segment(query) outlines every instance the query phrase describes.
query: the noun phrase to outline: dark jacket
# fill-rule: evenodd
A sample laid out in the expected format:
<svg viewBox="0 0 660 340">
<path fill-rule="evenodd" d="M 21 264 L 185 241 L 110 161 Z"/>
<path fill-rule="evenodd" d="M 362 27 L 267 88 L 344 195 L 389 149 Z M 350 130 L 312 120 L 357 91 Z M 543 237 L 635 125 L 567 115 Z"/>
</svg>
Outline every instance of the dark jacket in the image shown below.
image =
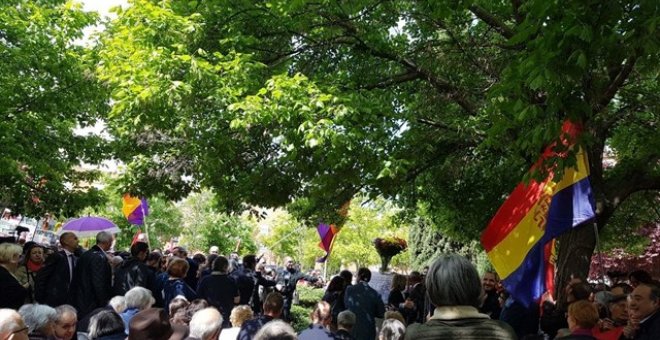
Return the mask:
<svg viewBox="0 0 660 340">
<path fill-rule="evenodd" d="M 78 310 L 78 315 L 81 319 L 90 312 L 97 308 L 104 307 L 112 296 L 112 271 L 108 259 L 102 249 L 95 245 L 89 250 L 81 255 L 74 270 L 74 275 L 70 290 L 73 297 L 73 304 Z"/>
<path fill-rule="evenodd" d="M 232 274 L 238 286 L 240 294 L 240 300 L 239 304 L 243 305 L 244 304 L 250 305 L 254 310 L 255 305 L 261 305 L 258 296 L 258 286 L 268 287 L 272 287 L 276 285 L 276 281 L 267 280 L 259 273 L 246 268 L 241 269 L 236 271 Z"/>
<path fill-rule="evenodd" d="M 643 322 L 639 324 L 639 328 L 635 335 L 634 340 L 655 340 L 660 339 L 660 310 L 658 310 L 648 319 Z"/>
<path fill-rule="evenodd" d="M 356 323 L 352 330 L 352 335 L 357 339 L 376 339 L 375 322 L 375 318 L 383 318 L 385 310 L 384 304 L 379 294 L 365 282 L 359 282 L 358 284 L 347 287 L 344 298 L 344 302 L 347 309 L 353 312 L 356 316 Z"/>
<path fill-rule="evenodd" d="M 409 324 L 415 322 L 420 323 L 424 323 L 428 314 L 433 311 L 429 310 L 430 304 L 427 298 L 426 289 L 425 284 L 421 282 L 414 285 L 410 292 L 409 297 L 413 302 L 415 306 L 415 310 L 413 314 L 408 321 Z"/>
<path fill-rule="evenodd" d="M 543 313 L 540 319 L 540 327 L 542 331 L 548 335 L 550 339 L 554 339 L 556 336 L 559 329 L 568 328 L 567 318 L 566 317 L 567 313 L 567 309 L 560 309 L 555 306 L 549 302 L 544 302 L 543 306 Z"/>
<path fill-rule="evenodd" d="M 143 262 L 136 258 L 132 257 L 123 262 L 115 271 L 113 291 L 114 289 L 114 295 L 124 295 L 129 290 L 137 286 L 139 286 L 150 290 L 154 298 L 158 292 L 156 289 L 154 272 Z"/>
<path fill-rule="evenodd" d="M 490 319 L 487 315 L 479 313 L 474 307 L 462 306 L 457 306 L 444 309 L 436 309 L 434 315 L 430 320 L 423 324 L 417 323 L 411 325 L 406 329 L 405 339 L 423 340 L 428 339 L 492 340 L 513 340 L 518 338 L 511 327 L 505 323 L 500 321 Z M 443 310 L 449 311 L 445 314 Z"/>
<path fill-rule="evenodd" d="M 274 320 L 274 318 L 267 315 L 261 315 L 255 318 L 244 322 L 240 330 L 238 335 L 237 340 L 252 340 L 258 331 L 268 322 Z"/>
<path fill-rule="evenodd" d="M 278 283 L 283 284 L 282 293 L 286 300 L 292 298 L 297 286 L 297 282 L 302 279 L 313 283 L 314 282 L 318 281 L 318 278 L 311 276 L 305 274 L 299 270 L 295 269 L 289 270 L 285 268 L 278 273 Z"/>
<path fill-rule="evenodd" d="M 334 340 L 338 338 L 336 336 L 321 325 L 315 324 L 311 324 L 309 327 L 301 331 L 298 336 L 298 340 Z"/>
<path fill-rule="evenodd" d="M 577 329 L 569 335 L 567 336 L 555 338 L 558 340 L 560 339 L 563 340 L 598 340 L 592 335 L 592 331 L 589 329 Z"/>
<path fill-rule="evenodd" d="M 175 279 L 171 280 L 169 279 L 163 283 L 162 293 L 164 306 L 169 306 L 172 299 L 179 295 L 183 296 L 189 301 L 197 299 L 197 295 L 195 291 L 189 286 L 186 283 L 183 279 Z M 168 312 L 168 309 L 165 309 L 166 313 Z"/>
<path fill-rule="evenodd" d="M 4 308 L 19 309 L 24 304 L 27 294 L 27 289 L 20 285 L 17 279 L 4 267 L 0 266 L 0 308 Z"/>
<path fill-rule="evenodd" d="M 43 267 L 37 273 L 35 280 L 35 298 L 37 302 L 54 307 L 70 302 L 69 290 L 71 281 L 71 277 L 69 265 L 69 260 L 64 250 L 53 253 L 47 257 Z M 77 263 L 78 258 L 74 256 L 74 263 Z"/>
<path fill-rule="evenodd" d="M 499 294 L 494 290 L 486 293 L 486 298 L 483 304 L 480 309 L 481 313 L 489 315 L 491 319 L 498 320 L 501 312 L 501 308 L 499 302 Z"/>
<path fill-rule="evenodd" d="M 229 320 L 230 314 L 235 304 L 234 299 L 240 296 L 239 293 L 238 287 L 234 279 L 225 273 L 216 272 L 212 272 L 212 274 L 206 277 L 201 280 L 197 289 L 197 293 L 198 297 L 206 300 L 210 306 L 215 307 L 222 314 L 223 320 L 223 328 L 227 328 L 231 327 Z"/>
<path fill-rule="evenodd" d="M 504 303 L 504 307 L 501 311 L 499 319 L 512 327 L 520 340 L 527 335 L 537 334 L 539 329 L 539 307 L 537 304 L 533 304 L 528 307 L 526 307 L 521 303 L 514 300 L 513 297 L 509 297 Z"/>
<path fill-rule="evenodd" d="M 199 266 L 197 262 L 189 258 L 185 258 L 189 265 L 189 268 L 187 273 L 185 279 L 184 279 L 187 284 L 194 289 L 198 286 L 198 281 L 197 274 Z"/>
<path fill-rule="evenodd" d="M 349 332 L 343 329 L 339 329 L 335 334 L 335 338 L 339 340 L 355 340 Z"/>
</svg>

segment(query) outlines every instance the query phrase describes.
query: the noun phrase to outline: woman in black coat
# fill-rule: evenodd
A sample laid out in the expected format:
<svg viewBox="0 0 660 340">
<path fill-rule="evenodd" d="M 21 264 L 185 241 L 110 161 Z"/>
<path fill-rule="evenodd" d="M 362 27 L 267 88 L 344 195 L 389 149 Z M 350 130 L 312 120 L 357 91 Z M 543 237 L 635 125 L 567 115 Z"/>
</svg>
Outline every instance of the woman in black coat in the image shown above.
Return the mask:
<svg viewBox="0 0 660 340">
<path fill-rule="evenodd" d="M 4 308 L 19 309 L 24 303 L 27 295 L 27 291 L 26 287 L 22 286 L 17 279 L 14 274 L 18 266 L 19 260 L 22 253 L 22 249 L 19 245 L 11 243 L 0 244 L 0 292 L 3 292 L 0 296 L 0 308 Z"/>
</svg>

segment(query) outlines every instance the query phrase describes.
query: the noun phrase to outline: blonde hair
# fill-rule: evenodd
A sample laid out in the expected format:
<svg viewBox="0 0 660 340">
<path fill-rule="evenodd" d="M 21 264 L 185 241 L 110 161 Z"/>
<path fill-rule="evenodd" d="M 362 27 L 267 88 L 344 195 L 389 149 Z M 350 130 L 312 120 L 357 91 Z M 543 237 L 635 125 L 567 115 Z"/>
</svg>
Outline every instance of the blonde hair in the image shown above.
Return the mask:
<svg viewBox="0 0 660 340">
<path fill-rule="evenodd" d="M 0 246 L 0 263 L 8 263 L 18 258 L 22 253 L 22 249 L 19 245 L 11 243 L 2 243 Z"/>
<path fill-rule="evenodd" d="M 241 327 L 244 322 L 253 318 L 254 315 L 252 309 L 247 305 L 240 305 L 233 308 L 230 315 L 229 320 L 233 327 Z"/>
<path fill-rule="evenodd" d="M 330 305 L 326 301 L 321 301 L 316 303 L 315 309 L 311 312 L 310 317 L 313 323 L 322 323 L 331 322 L 332 318 L 331 309 Z"/>
<path fill-rule="evenodd" d="M 570 304 L 568 307 L 568 316 L 573 318 L 576 324 L 581 328 L 591 329 L 598 323 L 599 319 L 599 314 L 597 309 L 595 305 L 587 300 L 580 300 Z"/>
<path fill-rule="evenodd" d="M 406 322 L 403 316 L 400 312 L 396 311 L 386 311 L 384 315 L 384 320 L 392 319 L 400 321 L 405 327 L 406 323 Z"/>
</svg>

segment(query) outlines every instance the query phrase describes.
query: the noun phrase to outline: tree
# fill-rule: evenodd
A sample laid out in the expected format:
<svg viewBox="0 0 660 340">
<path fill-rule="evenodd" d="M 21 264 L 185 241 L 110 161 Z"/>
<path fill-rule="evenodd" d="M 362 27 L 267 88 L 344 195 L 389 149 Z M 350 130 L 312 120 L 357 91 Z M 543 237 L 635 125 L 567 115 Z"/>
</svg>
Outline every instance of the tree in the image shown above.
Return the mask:
<svg viewBox="0 0 660 340">
<path fill-rule="evenodd" d="M 331 1 L 136 1 L 111 24 L 98 49 L 102 59 L 97 71 L 110 87 L 114 104 L 109 124 L 121 147 L 118 151 L 133 171 L 126 174 L 125 187 L 177 196 L 207 185 L 219 193 L 218 204 L 230 210 L 241 210 L 243 206 L 280 206 L 305 201 L 301 219 L 343 221 L 337 209 L 358 193 L 392 198 L 412 210 L 425 203 L 433 222 L 447 235 L 466 241 L 476 239 L 492 215 L 546 145 L 558 140 L 561 123 L 567 118 L 581 122 L 585 130 L 578 143 L 587 147 L 597 205 L 597 226 L 605 228 L 620 205 L 636 192 L 650 191 L 656 196 L 660 187 L 660 141 L 657 137 L 658 74 L 657 3 L 651 0 L 554 3 L 543 1 L 437 1 L 421 2 L 364 0 L 347 3 Z M 570 273 L 586 274 L 596 241 L 590 225 L 572 231 L 560 239 L 558 287 L 562 287 Z M 616 153 L 616 165 L 603 168 L 603 154 L 607 145 Z M 576 160 L 549 160 L 562 168 Z"/>
<path fill-rule="evenodd" d="M 146 198 L 149 205 L 149 215 L 145 218 L 146 226 L 140 226 L 140 230 L 147 233 L 149 238 L 149 243 L 152 249 L 157 248 L 163 249 L 165 245 L 171 238 L 180 236 L 183 216 L 180 210 L 176 207 L 174 203 L 160 196 Z M 82 215 L 94 215 L 108 218 L 116 224 L 120 229 L 122 233 L 117 234 L 115 248 L 118 250 L 129 250 L 134 235 L 138 232 L 138 226 L 129 224 L 122 211 L 122 197 L 123 193 L 117 188 L 116 181 L 106 176 L 103 180 L 104 187 L 101 192 L 105 204 L 99 204 L 86 208 L 82 211 Z"/>
<path fill-rule="evenodd" d="M 263 220 L 263 224 L 268 227 L 267 232 L 260 237 L 260 241 L 266 249 L 270 251 L 274 257 L 276 263 L 283 263 L 284 257 L 291 257 L 300 263 L 303 267 L 308 268 L 313 267 L 316 259 L 322 256 L 322 252 L 318 247 L 319 237 L 315 229 L 303 225 L 290 214 L 284 210 L 278 209 L 269 214 L 267 218 Z"/>
<path fill-rule="evenodd" d="M 0 139 L 2 147 L 0 154 L 0 204 L 24 215 L 39 216 L 46 212 L 67 216 L 71 216 L 86 206 L 101 202 L 99 191 L 86 185 L 98 177 L 98 173 L 81 169 L 81 163 L 96 164 L 107 157 L 105 140 L 93 135 L 86 136 L 75 132 L 76 128 L 92 125 L 107 112 L 107 95 L 94 76 L 94 56 L 76 41 L 83 37 L 83 28 L 96 22 L 97 14 L 82 11 L 81 5 L 61 0 L 43 1 L 10 0 L 0 3 L 0 53 L 3 61 L 0 65 Z"/>
<path fill-rule="evenodd" d="M 232 216 L 218 211 L 217 206 L 214 202 L 215 194 L 207 189 L 198 193 L 194 193 L 190 195 L 180 204 L 181 224 L 183 228 L 179 230 L 181 236 L 179 244 L 187 246 L 192 251 L 199 251 L 206 253 L 211 246 L 218 246 L 220 254 L 227 256 L 232 252 L 236 251 L 245 254 L 255 253 L 257 248 L 254 240 L 256 223 L 247 216 Z"/>
<path fill-rule="evenodd" d="M 350 204 L 346 221 L 340 228 L 339 232 L 335 237 L 332 250 L 328 258 L 327 273 L 338 272 L 340 268 L 351 267 L 370 267 L 380 263 L 379 257 L 374 247 L 373 241 L 378 237 L 389 236 L 396 236 L 404 239 L 408 239 L 408 225 L 395 219 L 400 210 L 392 202 L 379 198 L 372 201 L 361 197 L 356 197 Z M 310 228 L 296 219 L 293 215 L 281 210 L 275 210 L 263 223 L 272 227 L 262 239 L 264 246 L 280 259 L 287 256 L 297 259 L 306 268 L 314 267 L 315 261 L 326 254 L 319 246 L 320 238 L 316 228 Z M 393 258 L 392 266 L 405 271 L 410 267 L 410 252 L 405 252 Z"/>
</svg>

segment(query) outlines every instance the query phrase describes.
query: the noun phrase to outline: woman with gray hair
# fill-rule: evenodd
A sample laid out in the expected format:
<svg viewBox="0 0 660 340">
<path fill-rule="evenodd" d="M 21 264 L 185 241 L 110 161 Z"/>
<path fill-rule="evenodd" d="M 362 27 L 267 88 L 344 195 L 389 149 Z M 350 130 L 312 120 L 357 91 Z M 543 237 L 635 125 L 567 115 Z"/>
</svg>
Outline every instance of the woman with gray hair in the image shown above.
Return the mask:
<svg viewBox="0 0 660 340">
<path fill-rule="evenodd" d="M 252 340 L 268 340 L 272 339 L 285 340 L 297 340 L 298 338 L 296 333 L 292 327 L 287 323 L 281 320 L 272 320 L 274 321 L 267 322 L 256 334 Z"/>
<path fill-rule="evenodd" d="M 137 313 L 145 309 L 150 308 L 154 304 L 155 300 L 152 296 L 151 291 L 145 288 L 137 286 L 133 288 L 126 292 L 125 296 L 126 308 L 120 315 L 124 323 L 125 327 L 125 333 L 128 334 L 130 321 Z"/>
<path fill-rule="evenodd" d="M 30 339 L 50 339 L 54 334 L 54 328 L 57 317 L 57 313 L 55 309 L 47 305 L 35 304 L 24 304 L 18 311 L 28 328 L 29 336 Z"/>
<path fill-rule="evenodd" d="M 436 260 L 430 268 L 426 278 L 427 294 L 435 308 L 433 316 L 424 324 L 415 323 L 409 326 L 405 335 L 405 339 L 421 340 L 426 339 L 456 339 L 467 340 L 471 339 L 498 340 L 516 339 L 515 331 L 508 325 L 500 321 L 490 319 L 488 315 L 479 313 L 478 309 L 481 303 L 481 298 L 484 293 L 479 276 L 474 266 L 464 257 L 457 255 L 443 255 Z"/>
</svg>

